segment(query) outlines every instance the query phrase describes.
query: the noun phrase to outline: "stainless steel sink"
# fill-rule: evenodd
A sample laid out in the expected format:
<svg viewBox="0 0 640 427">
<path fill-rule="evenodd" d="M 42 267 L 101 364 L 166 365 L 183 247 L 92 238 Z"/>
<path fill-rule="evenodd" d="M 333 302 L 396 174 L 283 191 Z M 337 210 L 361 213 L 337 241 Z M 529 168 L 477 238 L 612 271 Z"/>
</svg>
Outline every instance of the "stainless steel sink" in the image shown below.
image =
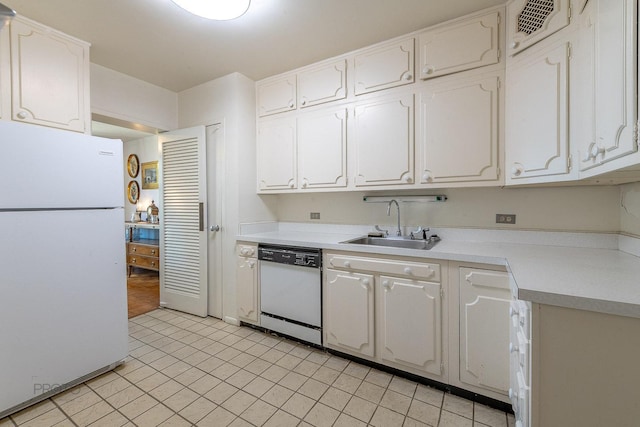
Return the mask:
<svg viewBox="0 0 640 427">
<path fill-rule="evenodd" d="M 431 249 L 435 244 L 441 240 L 437 235 L 432 235 L 425 240 L 421 239 L 412 240 L 408 238 L 378 237 L 362 237 L 341 242 L 339 243 L 346 244 L 366 245 L 373 246 L 380 246 L 402 248 L 427 250 Z"/>
</svg>

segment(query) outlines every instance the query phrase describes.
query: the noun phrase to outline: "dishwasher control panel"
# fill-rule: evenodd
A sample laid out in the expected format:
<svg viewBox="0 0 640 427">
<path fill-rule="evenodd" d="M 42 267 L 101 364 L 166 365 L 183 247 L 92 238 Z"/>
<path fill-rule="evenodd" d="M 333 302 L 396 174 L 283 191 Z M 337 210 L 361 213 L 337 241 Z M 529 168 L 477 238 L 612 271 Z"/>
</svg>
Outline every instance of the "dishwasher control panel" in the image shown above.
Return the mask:
<svg viewBox="0 0 640 427">
<path fill-rule="evenodd" d="M 321 253 L 320 249 L 284 246 L 275 246 L 259 245 L 258 250 L 258 259 L 277 263 L 302 266 L 314 268 L 321 268 Z"/>
</svg>

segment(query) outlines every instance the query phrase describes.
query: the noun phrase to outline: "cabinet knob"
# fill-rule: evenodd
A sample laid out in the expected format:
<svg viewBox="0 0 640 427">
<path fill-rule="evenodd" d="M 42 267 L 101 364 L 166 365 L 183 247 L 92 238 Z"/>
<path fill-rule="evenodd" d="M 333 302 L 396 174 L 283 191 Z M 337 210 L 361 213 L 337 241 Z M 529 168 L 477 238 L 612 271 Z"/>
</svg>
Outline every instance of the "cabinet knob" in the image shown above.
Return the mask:
<svg viewBox="0 0 640 427">
<path fill-rule="evenodd" d="M 249 261 L 249 263 L 248 263 L 250 268 L 253 269 L 255 267 L 256 263 L 255 261 Z"/>
<path fill-rule="evenodd" d="M 135 252 L 137 251 L 137 247 L 133 247 L 132 251 Z"/>
<path fill-rule="evenodd" d="M 512 168 L 511 171 L 512 175 L 518 177 L 516 176 L 520 176 L 524 171 L 524 170 L 523 166 L 519 164 L 515 164 Z"/>
<path fill-rule="evenodd" d="M 428 182 L 432 181 L 432 176 L 430 172 L 424 172 L 422 178 L 423 182 Z"/>
<path fill-rule="evenodd" d="M 411 275 L 412 273 L 412 269 L 409 267 L 405 267 L 404 269 L 404 273 L 407 275 Z"/>
<path fill-rule="evenodd" d="M 425 66 L 422 71 L 423 71 L 423 74 L 425 74 L 429 75 L 434 73 L 435 71 L 434 67 L 429 65 L 427 66 Z"/>
<path fill-rule="evenodd" d="M 152 261 L 151 264 L 153 266 L 155 266 L 155 261 Z"/>
<path fill-rule="evenodd" d="M 591 147 L 590 154 L 591 157 L 595 159 L 598 155 L 606 153 L 605 152 L 605 148 L 594 143 Z"/>
<path fill-rule="evenodd" d="M 514 49 L 518 48 L 519 44 L 519 42 L 515 41 L 513 41 L 510 45 L 511 48 Z"/>
<path fill-rule="evenodd" d="M 293 101 L 292 100 L 289 104 L 289 108 L 293 109 L 295 105 Z"/>
<path fill-rule="evenodd" d="M 132 258 L 132 263 L 136 263 L 136 258 Z"/>
<path fill-rule="evenodd" d="M 155 254 L 156 253 L 155 249 L 152 249 L 151 252 L 151 254 Z"/>
<path fill-rule="evenodd" d="M 518 352 L 519 350 L 518 346 L 517 346 L 512 343 L 510 343 L 509 346 L 509 352 L 511 353 Z"/>
<path fill-rule="evenodd" d="M 289 188 L 292 188 L 292 190 L 295 186 L 295 184 L 292 180 L 289 184 Z"/>
<path fill-rule="evenodd" d="M 509 398 L 512 400 L 518 399 L 517 398 L 517 393 L 512 389 L 514 388 L 510 388 L 508 394 Z"/>
<path fill-rule="evenodd" d="M 405 78 L 406 81 L 411 81 L 413 78 L 412 73 L 411 75 L 410 73 L 406 75 Z"/>
<path fill-rule="evenodd" d="M 304 106 L 305 106 L 307 102 L 305 98 L 303 101 L 302 99 L 301 105 Z"/>
<path fill-rule="evenodd" d="M 349 261 L 345 261 L 344 263 L 344 267 L 347 268 L 351 268 L 351 263 Z"/>
<path fill-rule="evenodd" d="M 412 177 L 408 176 L 407 175 L 404 179 L 405 182 L 408 183 L 412 183 L 413 180 Z"/>
<path fill-rule="evenodd" d="M 509 313 L 510 317 L 517 316 L 519 314 L 517 310 L 514 309 L 514 307 L 510 307 L 509 309 Z"/>
<path fill-rule="evenodd" d="M 368 279 L 363 279 L 362 282 L 365 286 L 369 286 L 370 282 L 370 280 Z"/>
<path fill-rule="evenodd" d="M 21 119 L 26 119 L 27 117 L 27 113 L 24 111 L 20 111 L 19 113 L 18 111 L 17 117 Z"/>
<path fill-rule="evenodd" d="M 305 178 L 305 180 L 303 180 L 302 186 L 303 188 L 307 188 L 308 186 L 308 182 Z"/>
<path fill-rule="evenodd" d="M 382 285 L 386 290 L 390 290 L 391 286 L 390 287 L 390 282 L 389 280 L 384 280 L 382 283 Z"/>
</svg>

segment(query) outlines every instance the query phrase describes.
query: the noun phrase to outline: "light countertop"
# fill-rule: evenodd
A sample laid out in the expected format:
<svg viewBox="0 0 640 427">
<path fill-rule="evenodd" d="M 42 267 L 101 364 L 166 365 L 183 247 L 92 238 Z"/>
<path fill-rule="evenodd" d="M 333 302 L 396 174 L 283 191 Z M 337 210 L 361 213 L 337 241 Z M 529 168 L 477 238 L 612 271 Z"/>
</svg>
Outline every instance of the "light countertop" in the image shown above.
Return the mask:
<svg viewBox="0 0 640 427">
<path fill-rule="evenodd" d="M 440 260 L 446 260 L 505 266 L 510 273 L 517 288 L 517 298 L 531 302 L 640 318 L 640 257 L 612 248 L 611 241 L 617 235 L 607 235 L 603 238 L 593 234 L 586 235 L 585 239 L 590 242 L 599 239 L 608 241 L 600 247 L 590 243 L 582 246 L 558 246 L 558 236 L 564 233 L 542 233 L 542 238 L 522 239 L 536 242 L 536 244 L 514 243 L 512 238 L 502 242 L 490 242 L 466 241 L 454 238 L 448 240 L 446 236 L 431 250 L 421 250 L 347 244 L 341 242 L 366 235 L 361 232 L 346 232 L 334 233 L 280 229 L 272 231 L 255 232 L 238 235 L 236 240 L 247 242 L 321 248 L 325 250 L 351 251 L 370 254 L 393 255 Z M 582 237 L 572 233 L 571 245 Z M 553 241 L 551 245 L 539 244 L 545 240 Z"/>
</svg>

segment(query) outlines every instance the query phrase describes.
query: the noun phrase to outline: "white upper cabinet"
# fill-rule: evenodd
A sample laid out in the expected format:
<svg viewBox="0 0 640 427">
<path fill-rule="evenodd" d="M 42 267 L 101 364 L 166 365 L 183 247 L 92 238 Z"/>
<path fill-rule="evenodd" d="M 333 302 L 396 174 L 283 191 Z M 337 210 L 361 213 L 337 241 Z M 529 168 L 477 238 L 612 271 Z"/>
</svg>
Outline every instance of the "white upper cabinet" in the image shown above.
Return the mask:
<svg viewBox="0 0 640 427">
<path fill-rule="evenodd" d="M 594 169 L 588 173 L 597 173 L 601 166 L 615 159 L 637 152 L 637 137 L 635 128 L 637 119 L 637 93 L 638 89 L 635 63 L 637 44 L 637 0 L 592 0 L 587 4 L 580 21 L 580 40 L 590 42 L 580 46 L 588 51 L 582 58 L 587 60 L 578 71 L 586 84 L 581 89 L 585 91 L 585 104 L 590 108 L 581 108 L 580 112 L 584 114 L 580 128 L 586 131 L 579 142 L 580 148 L 580 171 Z"/>
<path fill-rule="evenodd" d="M 301 115 L 298 119 L 297 128 L 298 171 L 299 175 L 298 186 L 303 189 L 339 187 L 345 187 L 347 183 L 346 157 L 347 143 L 347 110 L 343 107 Z"/>
<path fill-rule="evenodd" d="M 308 107 L 327 102 L 343 99 L 347 96 L 346 75 L 346 59 L 341 59 L 327 64 L 300 72 L 298 75 L 298 105 L 302 108 Z"/>
<path fill-rule="evenodd" d="M 416 140 L 420 159 L 419 182 L 425 184 L 448 182 L 498 181 L 499 177 L 499 165 L 500 117 L 502 100 L 499 93 L 502 72 L 498 74 L 474 76 L 456 79 L 434 80 L 419 92 L 419 126 Z"/>
<path fill-rule="evenodd" d="M 507 25 L 506 29 L 507 37 L 507 50 L 509 55 L 513 55 L 529 47 L 567 26 L 570 22 L 571 10 L 570 0 L 512 0 L 507 6 Z"/>
<path fill-rule="evenodd" d="M 290 190 L 296 188 L 296 175 L 297 171 L 296 152 L 296 119 L 287 117 L 261 121 L 258 125 L 257 150 L 257 167 L 258 191 L 273 190 Z"/>
<path fill-rule="evenodd" d="M 419 53 L 420 57 L 419 70 L 421 79 L 427 79 L 497 63 L 499 59 L 499 24 L 500 16 L 498 12 L 493 12 L 488 14 L 467 19 L 426 31 L 419 36 Z"/>
<path fill-rule="evenodd" d="M 0 119 L 8 119 L 11 106 L 11 78 L 10 55 L 10 40 L 9 27 L 5 25 L 0 32 Z"/>
<path fill-rule="evenodd" d="M 277 78 L 264 81 L 257 83 L 257 90 L 258 114 L 260 117 L 293 110 L 296 108 L 296 95 L 297 91 L 296 78 L 296 74 L 289 74 Z"/>
<path fill-rule="evenodd" d="M 506 112 L 506 174 L 507 184 L 526 183 L 528 178 L 544 177 L 550 180 L 562 180 L 564 175 L 569 173 L 570 152 L 569 147 L 569 42 L 563 42 L 549 45 L 528 55 L 526 59 L 513 64 L 507 69 Z"/>
<path fill-rule="evenodd" d="M 354 56 L 354 86 L 355 94 L 358 95 L 408 84 L 414 82 L 414 39 L 413 37 L 363 50 Z"/>
<path fill-rule="evenodd" d="M 81 132 L 88 132 L 90 121 L 89 90 L 89 45 L 25 18 L 17 17 L 10 23 L 12 102 L 11 120 Z"/>
<path fill-rule="evenodd" d="M 414 106 L 414 95 L 410 93 L 372 99 L 356 104 L 355 111 L 353 139 L 355 150 L 355 185 L 359 187 L 385 185 L 410 184 L 414 182 L 414 128 L 413 124 Z"/>
</svg>

